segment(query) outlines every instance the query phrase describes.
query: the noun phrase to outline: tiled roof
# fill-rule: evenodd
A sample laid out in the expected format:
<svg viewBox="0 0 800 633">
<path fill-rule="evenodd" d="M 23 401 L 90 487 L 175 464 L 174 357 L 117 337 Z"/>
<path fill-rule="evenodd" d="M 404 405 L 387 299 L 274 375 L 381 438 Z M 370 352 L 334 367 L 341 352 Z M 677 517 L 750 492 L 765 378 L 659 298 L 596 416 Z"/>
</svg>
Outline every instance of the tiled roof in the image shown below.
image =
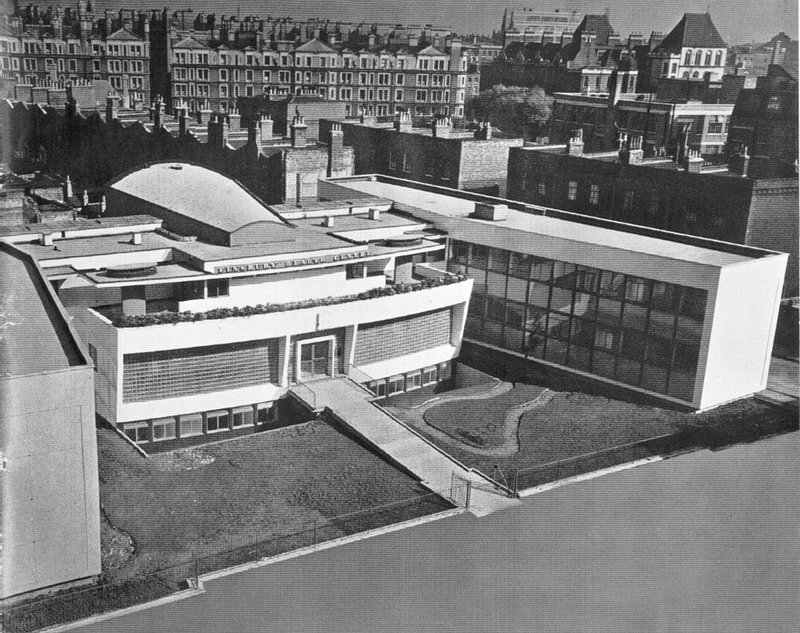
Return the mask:
<svg viewBox="0 0 800 633">
<path fill-rule="evenodd" d="M 709 13 L 686 13 L 681 20 L 656 48 L 673 52 L 680 52 L 683 47 L 702 47 L 723 48 L 728 46 L 720 35 L 712 21 Z"/>
<path fill-rule="evenodd" d="M 139 42 L 144 40 L 129 31 L 122 28 L 109 35 L 106 39 L 109 41 L 135 41 Z"/>
<path fill-rule="evenodd" d="M 195 39 L 191 37 L 187 37 L 182 40 L 176 44 L 171 48 L 175 49 L 179 48 L 182 49 L 200 49 L 207 50 L 207 47 Z"/>
<path fill-rule="evenodd" d="M 296 48 L 294 52 L 307 53 L 336 53 L 337 51 L 318 39 L 315 38 L 307 42 Z"/>
</svg>

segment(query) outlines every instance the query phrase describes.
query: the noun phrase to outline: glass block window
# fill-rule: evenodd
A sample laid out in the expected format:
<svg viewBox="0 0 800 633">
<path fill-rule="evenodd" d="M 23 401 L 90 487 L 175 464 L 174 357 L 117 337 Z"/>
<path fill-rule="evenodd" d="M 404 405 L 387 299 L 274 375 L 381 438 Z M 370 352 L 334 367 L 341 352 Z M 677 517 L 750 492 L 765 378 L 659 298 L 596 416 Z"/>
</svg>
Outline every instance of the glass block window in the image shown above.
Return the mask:
<svg viewBox="0 0 800 633">
<path fill-rule="evenodd" d="M 123 402 L 137 402 L 219 391 L 272 382 L 276 383 L 278 379 L 278 339 L 270 339 L 239 343 L 123 355 Z"/>
<path fill-rule="evenodd" d="M 451 319 L 451 309 L 448 308 L 406 318 L 402 318 L 368 324 L 360 325 L 356 338 L 355 365 L 364 365 L 423 351 L 430 348 L 450 343 Z"/>
</svg>

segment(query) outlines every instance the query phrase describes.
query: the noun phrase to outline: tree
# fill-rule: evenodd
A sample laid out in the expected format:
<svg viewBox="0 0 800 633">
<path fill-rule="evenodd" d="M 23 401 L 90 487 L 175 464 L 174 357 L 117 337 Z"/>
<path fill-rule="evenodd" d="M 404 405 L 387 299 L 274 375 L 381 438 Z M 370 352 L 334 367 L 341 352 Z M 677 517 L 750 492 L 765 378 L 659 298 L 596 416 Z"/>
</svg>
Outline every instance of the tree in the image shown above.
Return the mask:
<svg viewBox="0 0 800 633">
<path fill-rule="evenodd" d="M 492 88 L 481 92 L 469 102 L 467 116 L 480 120 L 488 120 L 494 126 L 508 134 L 534 138 L 546 133 L 552 109 L 553 99 L 539 87 L 530 88 L 513 86 L 496 85 Z"/>
</svg>

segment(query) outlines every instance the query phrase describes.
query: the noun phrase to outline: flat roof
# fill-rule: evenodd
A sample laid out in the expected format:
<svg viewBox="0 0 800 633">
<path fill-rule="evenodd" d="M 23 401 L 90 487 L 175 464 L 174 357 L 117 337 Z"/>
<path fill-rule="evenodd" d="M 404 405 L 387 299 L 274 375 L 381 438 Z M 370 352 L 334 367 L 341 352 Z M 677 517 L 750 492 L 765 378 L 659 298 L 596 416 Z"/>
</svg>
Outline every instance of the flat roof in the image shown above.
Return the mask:
<svg viewBox="0 0 800 633">
<path fill-rule="evenodd" d="M 229 232 L 233 232 L 245 226 L 258 222 L 264 222 L 284 226 L 284 220 L 238 182 L 218 172 L 190 163 L 175 161 L 156 163 L 134 170 L 112 182 L 108 187 L 205 224 Z"/>
<path fill-rule="evenodd" d="M 458 219 L 465 222 L 505 228 L 551 237 L 629 251 L 652 256 L 686 261 L 719 267 L 750 261 L 753 257 L 725 250 L 718 250 L 681 242 L 664 239 L 642 234 L 633 230 L 629 232 L 609 227 L 599 226 L 597 222 L 585 223 L 563 219 L 533 212 L 537 207 L 526 205 L 532 212 L 509 209 L 507 220 L 497 221 L 480 220 L 468 217 L 474 210 L 475 200 L 462 196 L 458 190 L 445 190 L 438 192 L 387 181 L 382 177 L 369 177 L 335 181 L 361 192 L 392 199 L 398 203 L 423 210 L 447 218 Z M 495 198 L 498 204 L 514 204 L 514 202 Z M 537 208 L 546 213 L 546 208 Z"/>
<path fill-rule="evenodd" d="M 28 375 L 49 371 L 54 371 L 87 364 L 66 323 L 55 301 L 46 288 L 45 282 L 33 262 L 11 247 L 3 246 L 0 250 L 0 317 L 2 324 L 0 331 L 0 378 Z"/>
<path fill-rule="evenodd" d="M 21 235 L 25 235 L 71 231 L 91 230 L 108 228 L 141 226 L 142 225 L 160 225 L 162 220 L 149 215 L 128 215 L 130 216 L 107 217 L 92 219 L 80 218 L 72 220 L 64 220 L 41 223 L 32 223 L 8 226 L 0 226 L 0 238 Z"/>
<path fill-rule="evenodd" d="M 165 249 L 179 248 L 188 243 L 173 240 L 152 231 L 141 233 L 142 240 L 140 245 L 133 244 L 130 235 L 125 233 L 119 234 L 59 239 L 54 240 L 53 246 L 48 246 L 38 243 L 27 243 L 17 244 L 17 247 L 35 257 L 38 261 L 59 260 L 67 258 L 87 257 L 109 255 L 117 253 L 134 253 Z"/>
</svg>

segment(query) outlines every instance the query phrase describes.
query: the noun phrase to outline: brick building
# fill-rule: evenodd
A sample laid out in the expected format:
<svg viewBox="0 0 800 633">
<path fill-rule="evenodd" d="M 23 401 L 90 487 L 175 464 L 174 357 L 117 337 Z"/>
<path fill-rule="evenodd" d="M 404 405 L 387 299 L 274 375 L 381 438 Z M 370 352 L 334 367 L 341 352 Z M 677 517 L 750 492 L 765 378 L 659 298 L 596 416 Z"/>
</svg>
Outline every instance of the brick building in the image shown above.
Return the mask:
<svg viewBox="0 0 800 633">
<path fill-rule="evenodd" d="M 147 111 L 118 108 L 116 98 L 108 97 L 105 112 L 81 112 L 74 103 L 63 110 L 51 107 L 31 106 L 18 102 L 0 101 L 0 129 L 8 131 L 8 141 L 0 146 L 0 160 L 21 173 L 42 170 L 71 176 L 76 191 L 99 189 L 108 180 L 141 164 L 155 159 L 172 160 L 189 160 L 220 171 L 240 181 L 267 202 L 280 202 L 316 196 L 317 178 L 329 176 L 353 174 L 353 149 L 342 145 L 340 132 L 335 131 L 326 137 L 331 143 L 325 145 L 307 140 L 307 126 L 302 116 L 295 118 L 289 128 L 289 137 L 273 134 L 273 121 L 265 116 L 243 127 L 240 115 L 203 112 L 191 118 L 184 107 L 179 108 L 175 116 L 165 114 L 164 104 L 158 101 Z"/>
<path fill-rule="evenodd" d="M 660 98 L 658 94 L 636 92 L 636 71 L 629 65 L 622 65 L 611 73 L 606 90 L 556 93 L 554 97 L 550 136 L 551 143 L 566 143 L 576 129 L 582 129 L 586 150 L 609 151 L 617 149 L 620 136 L 641 136 L 646 155 L 665 152 L 673 156 L 684 144 L 691 150 L 709 156 L 723 153 L 735 96 L 728 96 L 729 103 L 717 103 L 715 95 L 704 100 L 680 95 L 676 90 Z M 735 89 L 725 94 L 735 94 Z M 712 94 L 708 89 L 703 94 Z"/>
<path fill-rule="evenodd" d="M 791 255 L 783 291 L 787 297 L 798 293 L 798 178 L 746 178 L 748 157 L 736 156 L 730 167 L 704 167 L 702 158 L 689 152 L 679 164 L 668 158 L 644 158 L 640 140 L 636 139 L 617 152 L 589 153 L 584 151 L 580 135 L 576 136 L 565 146 L 511 148 L 509 160 L 509 182 L 507 194 L 508 198 L 602 218 L 786 252 Z"/>
<path fill-rule="evenodd" d="M 88 2 L 79 0 L 76 8 L 51 7 L 46 10 L 30 5 L 12 15 L 0 17 L 0 74 L 4 79 L 31 86 L 63 86 L 65 81 L 77 82 L 81 80 L 105 80 L 121 94 L 125 105 L 150 104 L 150 51 L 149 34 L 150 20 L 148 14 L 125 10 L 113 15 L 107 10 L 102 16 L 92 11 Z"/>
<path fill-rule="evenodd" d="M 509 148 L 522 146 L 522 138 L 493 138 L 490 124 L 483 124 L 473 131 L 455 131 L 449 118 L 436 118 L 428 128 L 414 128 L 410 115 L 399 115 L 395 123 L 379 123 L 373 118 L 363 117 L 361 122 L 347 121 L 340 123 L 344 138 L 344 144 L 353 148 L 355 159 L 355 173 L 381 173 L 406 179 L 503 196 L 505 194 Z M 333 123 L 324 120 L 320 125 L 324 133 Z"/>
<path fill-rule="evenodd" d="M 755 88 L 740 91 L 731 118 L 731 129 L 729 135 L 728 154 L 732 155 L 746 148 L 750 156 L 748 175 L 757 178 L 785 177 L 797 175 L 798 153 L 798 97 L 797 64 L 785 66 L 771 65 L 766 75 L 758 78 Z"/>
<path fill-rule="evenodd" d="M 649 56 L 650 78 L 655 81 L 661 78 L 701 79 L 707 76 L 712 80 L 720 80 L 724 74 L 727 58 L 727 45 L 721 37 L 714 24 L 709 13 L 686 13 L 673 29 L 658 46 L 654 47 Z"/>
<path fill-rule="evenodd" d="M 347 114 L 356 115 L 365 110 L 380 116 L 391 116 L 402 110 L 421 116 L 463 116 L 469 53 L 447 29 L 375 25 L 335 24 L 317 21 L 297 22 L 247 17 L 241 20 L 233 16 L 198 15 L 193 17 L 182 11 L 169 17 L 165 10 L 152 28 L 154 73 L 166 82 L 157 88 L 172 108 L 185 100 L 191 112 L 206 109 L 224 112 L 234 110 L 237 98 L 263 94 L 278 95 L 314 93 L 326 99 L 343 103 Z"/>
</svg>

